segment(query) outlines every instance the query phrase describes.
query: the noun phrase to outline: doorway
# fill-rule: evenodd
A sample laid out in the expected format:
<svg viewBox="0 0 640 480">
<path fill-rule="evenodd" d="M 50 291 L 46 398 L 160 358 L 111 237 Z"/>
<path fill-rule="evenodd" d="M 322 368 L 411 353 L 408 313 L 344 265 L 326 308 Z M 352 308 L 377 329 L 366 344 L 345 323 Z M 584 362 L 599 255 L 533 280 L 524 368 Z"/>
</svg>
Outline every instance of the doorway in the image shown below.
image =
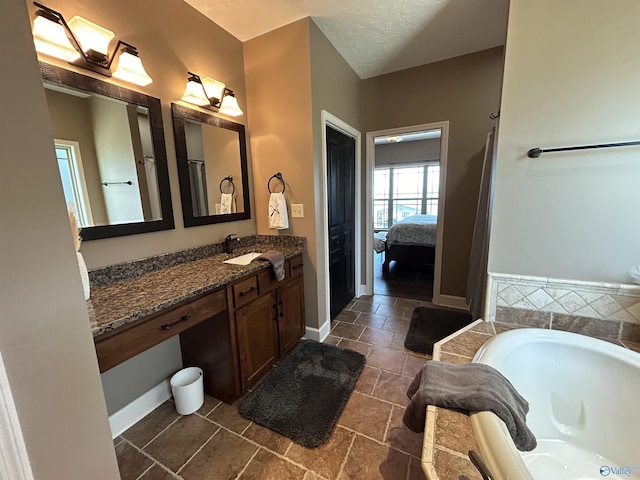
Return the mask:
<svg viewBox="0 0 640 480">
<path fill-rule="evenodd" d="M 433 301 L 436 305 L 441 301 L 440 294 L 446 170 L 448 145 L 448 122 L 433 123 L 371 132 L 367 133 L 366 206 L 368 222 L 366 229 L 366 269 L 367 289 L 370 293 L 391 295 Z"/>
<path fill-rule="evenodd" d="M 331 322 L 329 260 L 328 214 L 327 171 L 326 126 L 328 125 L 354 139 L 355 143 L 355 162 L 354 171 L 355 187 L 354 191 L 355 225 L 353 240 L 355 259 L 354 265 L 355 269 L 354 277 L 355 293 L 356 297 L 367 291 L 362 282 L 362 233 L 363 229 L 362 222 L 361 165 L 361 133 L 349 124 L 325 110 L 321 110 L 321 140 L 322 152 L 321 161 L 316 164 L 314 174 L 316 191 L 320 194 L 317 198 L 316 235 L 316 259 L 318 267 L 318 328 L 306 327 L 306 337 L 322 341 L 329 334 Z"/>
<path fill-rule="evenodd" d="M 355 139 L 327 125 L 326 128 L 327 194 L 329 257 L 330 311 L 330 319 L 335 318 L 355 296 L 355 255 L 354 248 L 355 226 Z"/>
</svg>

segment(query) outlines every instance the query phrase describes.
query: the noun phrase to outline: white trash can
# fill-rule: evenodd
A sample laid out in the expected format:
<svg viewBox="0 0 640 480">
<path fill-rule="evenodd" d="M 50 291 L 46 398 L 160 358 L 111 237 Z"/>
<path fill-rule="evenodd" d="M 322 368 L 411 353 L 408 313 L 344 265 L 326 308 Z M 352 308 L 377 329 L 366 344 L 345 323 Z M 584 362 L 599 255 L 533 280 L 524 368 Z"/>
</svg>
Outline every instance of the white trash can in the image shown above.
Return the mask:
<svg viewBox="0 0 640 480">
<path fill-rule="evenodd" d="M 194 367 L 189 367 L 179 371 L 171 377 L 170 382 L 171 387 L 177 412 L 182 415 L 188 415 L 194 413 L 204 404 L 203 373 L 202 368 Z"/>
</svg>

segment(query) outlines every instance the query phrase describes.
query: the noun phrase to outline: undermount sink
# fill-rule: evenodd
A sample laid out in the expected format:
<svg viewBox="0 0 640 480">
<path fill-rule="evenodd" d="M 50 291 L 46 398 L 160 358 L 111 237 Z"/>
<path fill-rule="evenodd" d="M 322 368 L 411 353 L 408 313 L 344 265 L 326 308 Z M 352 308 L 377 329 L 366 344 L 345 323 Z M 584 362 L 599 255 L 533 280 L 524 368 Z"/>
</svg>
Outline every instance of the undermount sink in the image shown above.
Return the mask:
<svg viewBox="0 0 640 480">
<path fill-rule="evenodd" d="M 223 263 L 238 265 L 249 265 L 250 262 L 262 254 L 255 252 L 251 252 L 246 254 L 226 260 Z"/>
</svg>

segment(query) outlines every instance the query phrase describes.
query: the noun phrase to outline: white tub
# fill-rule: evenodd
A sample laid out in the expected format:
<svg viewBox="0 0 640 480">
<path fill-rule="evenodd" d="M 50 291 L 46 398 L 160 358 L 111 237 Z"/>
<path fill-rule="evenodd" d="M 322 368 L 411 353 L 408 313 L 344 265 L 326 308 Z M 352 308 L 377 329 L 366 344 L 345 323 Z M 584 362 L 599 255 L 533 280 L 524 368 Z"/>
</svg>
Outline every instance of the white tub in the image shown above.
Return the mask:
<svg viewBox="0 0 640 480">
<path fill-rule="evenodd" d="M 503 423 L 491 412 L 480 412 L 471 415 L 472 425 L 483 457 L 496 480 L 545 480 L 640 479 L 640 354 L 616 345 L 589 337 L 560 331 L 527 328 L 510 331 L 495 336 L 478 351 L 474 361 L 491 365 L 508 378 L 518 391 L 531 404 L 526 423 L 537 438 L 538 447 L 530 452 L 519 452 L 515 447 Z"/>
</svg>

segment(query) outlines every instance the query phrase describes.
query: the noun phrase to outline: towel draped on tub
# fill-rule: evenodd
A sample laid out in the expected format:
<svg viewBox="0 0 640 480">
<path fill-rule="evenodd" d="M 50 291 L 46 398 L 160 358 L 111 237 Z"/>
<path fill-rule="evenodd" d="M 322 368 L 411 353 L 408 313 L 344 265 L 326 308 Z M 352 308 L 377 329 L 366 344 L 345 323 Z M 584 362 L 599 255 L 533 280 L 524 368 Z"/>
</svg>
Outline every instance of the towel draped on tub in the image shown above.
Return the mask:
<svg viewBox="0 0 640 480">
<path fill-rule="evenodd" d="M 526 425 L 526 415 L 529 410 L 529 404 L 503 375 L 491 366 L 477 363 L 463 364 L 452 364 L 436 361 L 427 361 L 418 373 L 408 388 L 407 395 L 410 401 L 403 418 L 405 425 L 414 432 L 424 431 L 427 405 L 469 412 L 490 411 L 503 420 L 517 448 L 521 451 L 532 451 L 537 445 L 536 438 Z"/>
</svg>

